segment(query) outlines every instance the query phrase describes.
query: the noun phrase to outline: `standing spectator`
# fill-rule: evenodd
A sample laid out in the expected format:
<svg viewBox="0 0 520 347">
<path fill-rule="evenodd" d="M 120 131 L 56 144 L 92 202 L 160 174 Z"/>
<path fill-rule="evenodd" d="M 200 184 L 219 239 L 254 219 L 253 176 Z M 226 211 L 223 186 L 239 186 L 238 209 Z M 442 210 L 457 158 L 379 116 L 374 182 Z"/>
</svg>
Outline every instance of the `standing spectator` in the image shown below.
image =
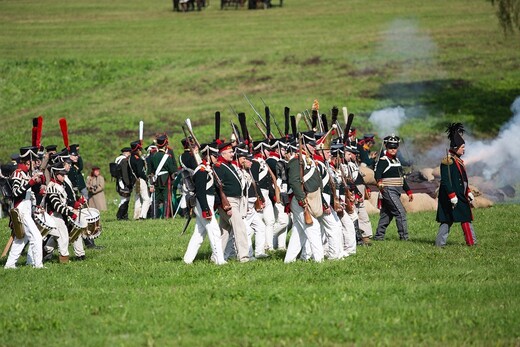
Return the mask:
<svg viewBox="0 0 520 347">
<path fill-rule="evenodd" d="M 100 175 L 100 168 L 95 165 L 92 169 L 91 174 L 87 177 L 86 184 L 88 192 L 88 200 L 89 206 L 97 209 L 100 211 L 106 211 L 107 209 L 106 201 L 104 192 L 105 186 L 105 181 L 104 177 Z"/>
</svg>

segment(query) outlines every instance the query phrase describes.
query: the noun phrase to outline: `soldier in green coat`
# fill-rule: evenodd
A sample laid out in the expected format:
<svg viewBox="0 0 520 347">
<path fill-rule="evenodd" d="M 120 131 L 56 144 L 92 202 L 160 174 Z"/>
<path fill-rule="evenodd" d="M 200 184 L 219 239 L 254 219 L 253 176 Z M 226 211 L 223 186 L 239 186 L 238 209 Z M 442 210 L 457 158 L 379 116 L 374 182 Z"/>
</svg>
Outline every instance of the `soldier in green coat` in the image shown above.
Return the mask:
<svg viewBox="0 0 520 347">
<path fill-rule="evenodd" d="M 436 246 L 442 247 L 446 245 L 451 225 L 455 222 L 460 222 L 467 245 L 470 246 L 477 244 L 476 236 L 472 226 L 472 222 L 473 218 L 471 210 L 471 205 L 474 198 L 472 193 L 469 188 L 468 179 L 464 163 L 461 157 L 465 152 L 465 142 L 462 137 L 464 129 L 461 123 L 453 123 L 447 128 L 448 137 L 450 140 L 450 150 L 446 157 L 443 159 L 440 167 L 441 171 L 441 182 L 439 190 L 437 216 L 437 220 L 440 224 L 436 240 Z"/>
<path fill-rule="evenodd" d="M 172 157 L 166 152 L 167 150 L 168 138 L 164 135 L 160 135 L 156 140 L 158 151 L 151 158 L 148 174 L 152 175 L 153 187 L 149 188 L 151 192 L 155 192 L 155 197 L 159 211 L 159 215 L 164 217 L 165 207 L 165 203 L 169 203 L 168 193 L 171 182 L 172 176 L 176 171 Z"/>
</svg>

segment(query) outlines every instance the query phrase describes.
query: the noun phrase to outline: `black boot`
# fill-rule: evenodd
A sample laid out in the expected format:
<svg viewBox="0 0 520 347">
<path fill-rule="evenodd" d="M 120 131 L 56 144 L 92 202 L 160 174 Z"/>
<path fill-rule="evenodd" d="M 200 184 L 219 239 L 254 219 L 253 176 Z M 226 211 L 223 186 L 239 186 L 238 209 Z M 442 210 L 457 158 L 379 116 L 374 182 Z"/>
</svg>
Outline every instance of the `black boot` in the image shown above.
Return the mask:
<svg viewBox="0 0 520 347">
<path fill-rule="evenodd" d="M 94 239 L 86 238 L 85 237 L 84 242 L 85 246 L 90 249 L 102 249 L 103 247 L 95 244 Z"/>
</svg>

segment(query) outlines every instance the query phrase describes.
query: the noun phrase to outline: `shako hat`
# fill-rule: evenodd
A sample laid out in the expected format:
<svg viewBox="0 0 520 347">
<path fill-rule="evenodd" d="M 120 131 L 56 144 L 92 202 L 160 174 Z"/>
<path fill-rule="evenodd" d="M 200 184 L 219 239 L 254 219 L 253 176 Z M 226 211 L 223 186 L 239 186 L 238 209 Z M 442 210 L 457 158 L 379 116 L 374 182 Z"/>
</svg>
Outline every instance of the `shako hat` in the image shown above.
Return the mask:
<svg viewBox="0 0 520 347">
<path fill-rule="evenodd" d="M 393 134 L 389 136 L 386 136 L 383 140 L 384 144 L 387 149 L 395 149 L 399 147 L 400 139 L 401 138 L 397 136 Z"/>
</svg>

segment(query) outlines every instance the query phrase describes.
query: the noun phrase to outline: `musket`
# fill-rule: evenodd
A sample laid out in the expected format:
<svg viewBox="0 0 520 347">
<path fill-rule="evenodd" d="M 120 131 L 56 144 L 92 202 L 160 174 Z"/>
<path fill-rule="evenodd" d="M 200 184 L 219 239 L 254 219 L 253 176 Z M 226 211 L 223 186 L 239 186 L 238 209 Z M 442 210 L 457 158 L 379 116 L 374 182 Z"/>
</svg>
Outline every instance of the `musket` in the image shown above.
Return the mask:
<svg viewBox="0 0 520 347">
<path fill-rule="evenodd" d="M 299 157 L 300 175 L 301 187 L 303 191 L 303 192 L 306 196 L 306 193 L 304 183 L 304 170 L 305 164 L 303 156 L 303 144 L 302 135 L 300 132 L 299 139 Z M 305 224 L 310 225 L 314 224 L 308 207 L 306 198 L 305 196 L 304 218 Z"/>
<path fill-rule="evenodd" d="M 189 118 L 185 120 L 185 127 L 183 124 L 182 128 L 184 133 L 186 137 L 187 142 L 188 142 L 191 154 L 193 155 L 196 161 L 197 165 L 199 165 L 202 161 L 202 160 L 199 153 L 194 151 L 193 148 L 194 145 L 198 148 L 200 149 L 200 144 L 196 138 L 192 128 L 190 119 Z M 186 128 L 187 129 L 191 137 L 191 141 L 189 136 L 186 136 L 187 135 L 185 129 Z"/>
<path fill-rule="evenodd" d="M 271 112 L 270 111 L 271 116 L 276 127 L 281 137 L 285 136 L 284 135 L 273 113 Z M 260 97 L 261 100 L 264 105 L 264 107 L 268 107 L 264 101 L 263 98 Z"/>
<path fill-rule="evenodd" d="M 302 112 L 303 117 L 305 124 L 306 122 L 307 129 L 312 129 L 312 119 L 311 121 L 310 116 L 308 111 L 306 108 L 306 110 Z"/>
<path fill-rule="evenodd" d="M 338 159 L 338 165 L 340 169 L 341 178 L 345 187 L 345 197 L 346 209 L 349 214 L 352 214 L 354 211 L 354 207 L 351 198 L 351 194 L 352 194 L 350 190 L 348 181 L 347 176 L 344 170 L 343 165 L 344 164 L 341 160 L 338 153 L 337 157 Z"/>
<path fill-rule="evenodd" d="M 267 128 L 267 126 L 265 122 L 262 118 L 258 111 L 256 109 L 247 96 L 243 93 L 244 98 L 246 99 L 250 106 L 253 110 L 254 112 L 260 120 L 262 122 L 263 126 Z"/>
</svg>

